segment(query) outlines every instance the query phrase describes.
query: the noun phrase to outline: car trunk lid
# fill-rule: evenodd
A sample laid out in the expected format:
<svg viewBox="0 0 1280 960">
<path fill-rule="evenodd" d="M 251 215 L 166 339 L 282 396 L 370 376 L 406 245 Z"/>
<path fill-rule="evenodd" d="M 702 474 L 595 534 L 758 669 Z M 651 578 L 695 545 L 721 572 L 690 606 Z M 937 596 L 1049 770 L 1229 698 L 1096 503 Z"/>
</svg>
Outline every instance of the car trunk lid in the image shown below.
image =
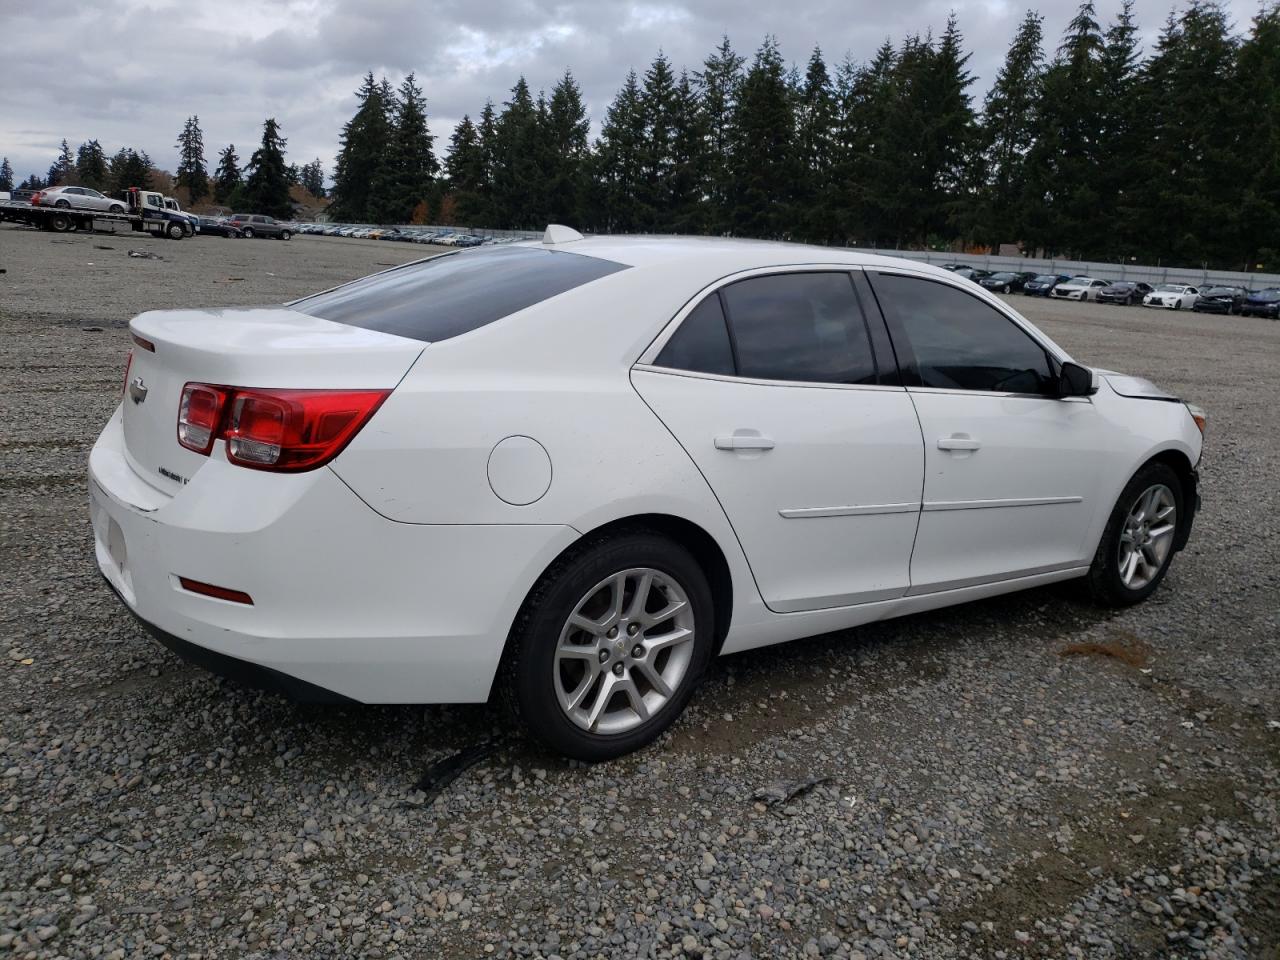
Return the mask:
<svg viewBox="0 0 1280 960">
<path fill-rule="evenodd" d="M 126 454 L 133 469 L 150 484 L 173 495 L 210 459 L 179 444 L 176 421 L 183 388 L 189 382 L 250 388 L 352 390 L 395 388 L 425 347 L 423 342 L 334 322 L 280 307 L 145 312 L 129 324 L 134 344 L 122 402 Z"/>
</svg>

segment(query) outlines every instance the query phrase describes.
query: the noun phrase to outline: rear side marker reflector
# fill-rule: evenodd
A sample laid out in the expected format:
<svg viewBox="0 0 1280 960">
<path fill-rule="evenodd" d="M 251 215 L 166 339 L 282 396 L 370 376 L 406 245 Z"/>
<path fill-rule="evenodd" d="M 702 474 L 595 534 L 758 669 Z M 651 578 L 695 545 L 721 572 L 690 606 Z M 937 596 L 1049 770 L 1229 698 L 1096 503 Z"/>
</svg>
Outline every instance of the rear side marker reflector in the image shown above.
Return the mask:
<svg viewBox="0 0 1280 960">
<path fill-rule="evenodd" d="M 180 402 L 177 428 L 180 445 L 207 456 L 218 438 L 226 441 L 227 460 L 242 467 L 281 472 L 296 472 L 318 468 L 338 455 L 378 409 L 391 390 L 300 390 L 244 388 L 188 382 L 184 388 Z"/>
<path fill-rule="evenodd" d="M 227 601 L 249 605 L 253 605 L 253 601 L 250 595 L 242 591 L 226 588 L 179 576 L 178 578 L 180 586 L 186 591 Z"/>
<path fill-rule="evenodd" d="M 155 344 L 152 342 L 136 334 L 131 332 L 131 338 L 133 343 L 137 346 L 149 352 L 155 353 Z"/>
</svg>

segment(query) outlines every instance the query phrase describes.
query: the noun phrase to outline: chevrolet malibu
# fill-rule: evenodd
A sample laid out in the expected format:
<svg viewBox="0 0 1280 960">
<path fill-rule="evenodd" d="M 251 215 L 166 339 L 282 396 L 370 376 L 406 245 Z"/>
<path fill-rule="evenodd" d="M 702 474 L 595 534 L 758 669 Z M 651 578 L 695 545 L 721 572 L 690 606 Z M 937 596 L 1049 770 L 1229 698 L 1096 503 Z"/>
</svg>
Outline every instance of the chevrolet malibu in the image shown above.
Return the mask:
<svg viewBox="0 0 1280 960">
<path fill-rule="evenodd" d="M 98 566 L 125 605 L 170 649 L 211 670 L 303 699 L 373 703 L 478 702 L 499 691 L 525 730 L 555 750 L 592 762 L 648 744 L 682 712 L 711 657 L 1059 581 L 1082 579 L 1102 604 L 1135 604 L 1155 591 L 1189 536 L 1196 508 L 1204 413 L 1142 379 L 1084 367 L 992 293 L 935 266 L 829 248 L 718 239 L 591 238 L 555 225 L 537 242 L 446 254 L 379 273 L 279 307 L 152 311 L 133 318 L 123 400 L 93 448 L 88 466 Z"/>
</svg>

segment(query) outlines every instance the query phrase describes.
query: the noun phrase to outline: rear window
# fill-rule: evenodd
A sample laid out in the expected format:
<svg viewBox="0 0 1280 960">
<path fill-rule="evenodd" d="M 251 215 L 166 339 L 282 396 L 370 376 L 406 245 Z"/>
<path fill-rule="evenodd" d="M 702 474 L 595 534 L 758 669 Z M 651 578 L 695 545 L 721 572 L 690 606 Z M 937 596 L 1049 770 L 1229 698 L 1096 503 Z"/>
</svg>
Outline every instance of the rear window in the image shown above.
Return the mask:
<svg viewBox="0 0 1280 960">
<path fill-rule="evenodd" d="M 427 342 L 445 340 L 483 326 L 592 281 L 627 268 L 622 264 L 594 257 L 533 247 L 507 247 L 447 254 L 366 277 L 291 304 L 294 309 L 319 318 Z"/>
</svg>

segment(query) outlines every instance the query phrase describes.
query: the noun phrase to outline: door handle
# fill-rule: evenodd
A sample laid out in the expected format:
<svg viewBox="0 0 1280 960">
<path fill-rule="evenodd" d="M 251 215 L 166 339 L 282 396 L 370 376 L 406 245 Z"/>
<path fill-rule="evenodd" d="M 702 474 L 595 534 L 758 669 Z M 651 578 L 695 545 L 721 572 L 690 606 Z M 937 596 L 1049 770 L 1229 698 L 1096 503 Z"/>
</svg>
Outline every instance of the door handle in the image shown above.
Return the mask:
<svg viewBox="0 0 1280 960">
<path fill-rule="evenodd" d="M 758 435 L 744 435 L 737 434 L 729 436 L 721 436 L 714 439 L 715 448 L 721 450 L 751 450 L 766 451 L 774 448 L 775 442 L 770 438 Z"/>
<path fill-rule="evenodd" d="M 952 451 L 977 451 L 981 445 L 980 441 L 963 434 L 957 434 L 944 438 L 940 438 L 937 442 L 938 449 Z"/>
</svg>

